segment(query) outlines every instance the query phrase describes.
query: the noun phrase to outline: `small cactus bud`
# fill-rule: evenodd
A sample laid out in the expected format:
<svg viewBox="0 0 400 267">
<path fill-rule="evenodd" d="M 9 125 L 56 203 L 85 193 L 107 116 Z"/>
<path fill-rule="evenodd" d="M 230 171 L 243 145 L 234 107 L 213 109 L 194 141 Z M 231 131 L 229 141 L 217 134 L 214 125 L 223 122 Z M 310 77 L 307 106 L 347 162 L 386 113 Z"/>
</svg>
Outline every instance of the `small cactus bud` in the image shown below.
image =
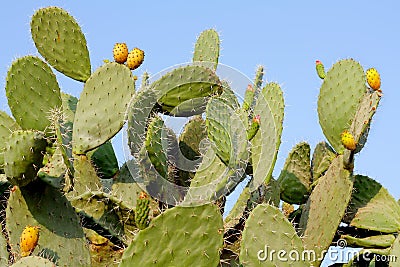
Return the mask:
<svg viewBox="0 0 400 267">
<path fill-rule="evenodd" d="M 144 51 L 143 51 L 138 48 L 134 48 L 133 50 L 129 52 L 127 59 L 127 66 L 132 70 L 136 69 L 137 68 L 143 63 L 144 59 Z"/>
<path fill-rule="evenodd" d="M 356 149 L 356 145 L 357 145 L 353 136 L 349 131 L 346 130 L 342 132 L 341 136 L 341 140 L 344 147 L 349 150 L 354 151 Z"/>
<path fill-rule="evenodd" d="M 113 50 L 113 54 L 115 62 L 120 63 L 122 64 L 126 62 L 128 55 L 128 48 L 126 44 L 124 43 L 116 43 L 114 46 Z"/>
<path fill-rule="evenodd" d="M 138 199 L 137 199 L 135 215 L 135 223 L 137 227 L 141 230 L 146 228 L 149 225 L 150 200 L 146 192 L 142 191 L 139 195 Z"/>
<path fill-rule="evenodd" d="M 381 85 L 380 75 L 376 69 L 374 68 L 370 68 L 366 71 L 367 81 L 368 85 L 374 90 L 379 90 L 379 89 Z"/>
<path fill-rule="evenodd" d="M 316 70 L 319 77 L 319 78 L 324 79 L 326 75 L 325 71 L 324 66 L 321 61 L 317 60 L 316 61 Z"/>
<path fill-rule="evenodd" d="M 252 122 L 250 126 L 247 131 L 247 138 L 249 141 L 255 136 L 259 129 L 260 125 L 260 115 L 256 115 L 252 120 Z"/>
<path fill-rule="evenodd" d="M 24 257 L 29 256 L 33 251 L 37 245 L 39 237 L 39 231 L 40 227 L 38 226 L 26 226 L 21 235 L 20 240 L 20 246 L 21 256 Z"/>
<path fill-rule="evenodd" d="M 247 111 L 249 110 L 254 98 L 255 91 L 252 85 L 250 84 L 249 84 L 246 89 L 245 94 L 243 105 L 243 110 Z"/>
</svg>

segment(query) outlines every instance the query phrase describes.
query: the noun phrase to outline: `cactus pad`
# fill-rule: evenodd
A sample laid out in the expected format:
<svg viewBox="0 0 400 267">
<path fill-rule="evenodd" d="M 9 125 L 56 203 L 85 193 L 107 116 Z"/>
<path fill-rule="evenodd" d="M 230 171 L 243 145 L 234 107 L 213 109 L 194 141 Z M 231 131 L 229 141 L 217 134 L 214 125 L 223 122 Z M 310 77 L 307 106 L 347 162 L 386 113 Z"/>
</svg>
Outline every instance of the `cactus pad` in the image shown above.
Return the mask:
<svg viewBox="0 0 400 267">
<path fill-rule="evenodd" d="M 74 210 L 67 199 L 56 189 L 38 180 L 28 187 L 18 188 L 10 194 L 6 211 L 6 228 L 8 233 L 11 252 L 19 258 L 19 247 L 20 237 L 23 230 L 27 225 L 40 226 L 40 236 L 37 247 L 33 253 L 35 256 L 40 255 L 51 260 L 58 266 L 89 266 L 90 262 L 90 257 L 83 231 L 77 216 Z"/>
<path fill-rule="evenodd" d="M 43 166 L 42 159 L 43 161 L 43 156 L 47 143 L 42 133 L 35 131 L 28 131 L 20 130 L 14 132 L 10 135 L 4 155 L 5 167 L 5 173 L 9 181 L 14 185 L 23 186 L 27 185 L 35 179 L 38 171 Z"/>
<path fill-rule="evenodd" d="M 310 148 L 309 143 L 303 142 L 296 145 L 292 150 L 287 158 L 284 166 L 278 179 L 278 181 L 280 188 L 280 195 L 282 200 L 291 204 L 300 204 L 304 203 L 307 198 L 311 183 L 310 152 Z"/>
<path fill-rule="evenodd" d="M 22 129 L 33 129 L 43 131 L 50 125 L 49 117 L 51 110 L 62 105 L 59 87 L 55 76 L 50 67 L 39 58 L 32 56 L 25 56 L 14 61 L 8 71 L 6 82 L 6 93 L 10 109 L 15 119 Z"/>
<path fill-rule="evenodd" d="M 57 7 L 46 7 L 38 10 L 33 16 L 31 22 L 31 31 L 33 40 L 39 52 L 54 68 L 67 76 L 79 81 L 85 81 L 89 78 L 91 71 L 90 59 L 85 37 L 82 32 L 80 27 L 72 16 L 62 9 Z"/>
<path fill-rule="evenodd" d="M 303 210 L 300 220 L 299 226 L 303 234 L 303 242 L 306 250 L 314 250 L 316 255 L 322 255 L 321 253 L 327 250 L 331 243 L 338 227 L 345 212 L 352 193 L 353 185 L 353 180 L 348 171 L 343 168 L 343 156 L 339 156 L 333 160 L 331 165 L 323 177 L 319 178 L 318 182 L 309 197 L 306 205 Z M 318 265 L 319 258 L 314 264 Z M 326 212 L 328 210 L 331 212 Z"/>
<path fill-rule="evenodd" d="M 114 62 L 105 64 L 95 71 L 92 75 L 86 82 L 78 103 L 74 120 L 73 135 L 73 151 L 77 154 L 83 154 L 101 145 L 111 138 L 122 128 L 126 110 L 129 102 L 135 92 L 135 85 L 132 74 L 126 66 Z"/>
<path fill-rule="evenodd" d="M 256 190 L 260 184 L 269 182 L 277 158 L 277 154 L 281 141 L 281 136 L 283 128 L 284 104 L 283 94 L 279 85 L 275 83 L 270 83 L 265 86 L 257 97 L 256 103 L 254 107 L 254 114 L 260 115 L 260 128 L 252 140 L 252 157 L 253 177 L 253 181 L 251 185 L 251 191 Z"/>
<path fill-rule="evenodd" d="M 299 260 L 297 261 L 290 258 L 288 254 L 284 256 L 287 260 L 280 260 L 276 254 L 271 253 L 272 250 L 276 252 L 283 250 L 288 253 L 291 251 L 295 251 L 301 256 L 304 249 L 301 239 L 297 235 L 293 226 L 277 208 L 267 204 L 260 204 L 252 211 L 246 222 L 242 237 L 240 252 L 240 262 L 245 266 L 311 266 L 307 262 Z"/>
<path fill-rule="evenodd" d="M 358 228 L 379 231 L 385 233 L 394 233 L 400 231 L 400 207 L 395 200 L 381 184 L 366 176 L 355 175 L 354 190 L 347 212 L 345 219 L 345 222 L 350 224 L 350 225 Z"/>
<path fill-rule="evenodd" d="M 219 262 L 219 251 L 223 243 L 223 231 L 222 218 L 216 206 L 210 204 L 196 207 L 176 207 L 169 209 L 154 219 L 147 228 L 139 232 L 124 253 L 122 258 L 121 267 L 130 266 L 217 266 Z"/>
<path fill-rule="evenodd" d="M 209 97 L 213 95 L 222 93 L 223 90 L 221 82 L 216 74 L 209 69 L 201 66 L 190 65 L 175 69 L 161 77 L 161 78 L 150 85 L 158 95 L 158 102 L 163 111 L 175 116 L 188 116 L 202 113 L 204 110 Z"/>
<path fill-rule="evenodd" d="M 198 62 L 205 63 L 204 67 L 205 66 L 209 66 L 215 70 L 217 68 L 220 49 L 220 41 L 218 33 L 214 29 L 209 29 L 202 32 L 198 38 L 195 45 L 193 57 L 193 62 Z"/>
<path fill-rule="evenodd" d="M 28 266 L 33 267 L 55 267 L 55 264 L 51 261 L 45 258 L 44 258 L 37 256 L 28 256 L 30 257 L 25 257 L 19 260 L 12 265 L 10 266 L 15 267 L 24 267 Z"/>
<path fill-rule="evenodd" d="M 10 117 L 6 112 L 0 111 L 0 169 L 3 169 L 4 165 L 4 150 L 6 147 L 7 142 L 9 137 L 13 131 L 18 130 L 20 129 L 19 125 L 16 123 L 14 119 Z"/>
<path fill-rule="evenodd" d="M 333 150 L 329 145 L 329 144 L 325 142 L 322 142 L 318 143 L 314 150 L 311 166 L 312 168 L 313 183 L 314 182 L 324 174 L 325 172 L 329 167 L 332 161 L 336 156 L 336 155 Z"/>
<path fill-rule="evenodd" d="M 359 63 L 351 59 L 338 61 L 329 71 L 328 71 L 321 87 L 318 102 L 318 108 L 319 122 L 326 138 L 337 153 L 342 153 L 344 148 L 341 142 L 340 134 L 350 126 L 358 109 L 359 104 L 367 89 L 365 83 L 365 78 L 363 69 Z"/>
</svg>

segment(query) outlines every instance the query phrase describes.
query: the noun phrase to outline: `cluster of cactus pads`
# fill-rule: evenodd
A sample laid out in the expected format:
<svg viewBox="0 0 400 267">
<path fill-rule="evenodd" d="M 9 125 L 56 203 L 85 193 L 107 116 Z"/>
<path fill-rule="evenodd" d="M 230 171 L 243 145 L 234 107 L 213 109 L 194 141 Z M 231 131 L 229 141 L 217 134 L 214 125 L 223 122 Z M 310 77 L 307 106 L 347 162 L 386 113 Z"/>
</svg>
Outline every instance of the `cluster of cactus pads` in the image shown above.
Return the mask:
<svg viewBox="0 0 400 267">
<path fill-rule="evenodd" d="M 382 94 L 379 75 L 375 69 L 366 73 L 360 64 L 352 59 L 339 60 L 326 73 L 321 62 L 317 60 L 317 72 L 322 81 L 318 102 L 319 121 L 327 141 L 319 143 L 312 152 L 309 143 L 298 143 L 289 154 L 279 177 L 272 177 L 283 130 L 284 102 L 282 91 L 278 83 L 263 83 L 263 67 L 258 67 L 253 84 L 248 85 L 242 105 L 228 82 L 217 75 L 220 38 L 213 29 L 201 33 L 195 45 L 192 63 L 175 68 L 153 82 L 145 72 L 138 86 L 132 71 L 143 61 L 144 51 L 133 49 L 134 67 L 124 63 L 129 57 L 126 45 L 119 42 L 114 48 L 114 62 L 107 62 L 92 72 L 85 36 L 72 16 L 60 8 L 48 7 L 36 11 L 31 20 L 32 38 L 41 56 L 24 56 L 14 61 L 8 71 L 5 90 L 12 116 L 0 111 L 0 159 L 1 197 L 8 203 L 1 213 L 3 217 L 0 252 L 0 265 L 33 266 L 319 266 L 326 251 L 340 240 L 349 246 L 364 248 L 358 253 L 369 257 L 357 257 L 342 266 L 374 266 L 385 255 L 400 256 L 400 206 L 384 187 L 371 178 L 353 173 L 355 154 L 361 151 L 366 142 L 372 119 Z M 121 130 L 125 123 L 130 158 L 120 167 L 110 140 Z M 53 68 L 84 85 L 79 99 L 60 90 Z M 226 197 L 243 181 L 247 183 L 228 215 L 223 219 Z M 166 124 L 164 118 L 185 117 L 189 120 L 178 137 Z M 379 262 L 385 266 L 395 266 L 395 262 Z M 282 250 L 288 254 L 272 254 Z M 309 257 L 293 257 L 295 253 Z"/>
</svg>

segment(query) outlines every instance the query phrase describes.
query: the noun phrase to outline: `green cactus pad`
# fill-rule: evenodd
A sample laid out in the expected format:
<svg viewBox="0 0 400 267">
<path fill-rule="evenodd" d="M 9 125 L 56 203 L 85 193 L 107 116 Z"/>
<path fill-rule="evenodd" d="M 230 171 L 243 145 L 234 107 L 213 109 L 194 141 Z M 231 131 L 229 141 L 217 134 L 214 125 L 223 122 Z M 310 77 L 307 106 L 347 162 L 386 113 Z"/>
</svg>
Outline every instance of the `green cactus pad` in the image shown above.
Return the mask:
<svg viewBox="0 0 400 267">
<path fill-rule="evenodd" d="M 178 169 L 178 173 L 179 179 L 183 185 L 187 186 L 194 177 L 196 168 L 201 161 L 200 145 L 201 141 L 207 139 L 207 134 L 205 122 L 200 116 L 196 116 L 186 123 L 182 132 L 179 137 L 179 147 L 180 151 L 177 158 L 176 165 Z"/>
<path fill-rule="evenodd" d="M 14 119 L 10 117 L 6 112 L 0 111 L 0 169 L 3 169 L 4 165 L 4 150 L 6 146 L 8 139 L 12 132 L 20 129 L 19 125 L 16 123 Z"/>
<path fill-rule="evenodd" d="M 355 153 L 360 152 L 367 140 L 370 125 L 372 118 L 375 113 L 380 101 L 381 95 L 379 92 L 375 91 L 372 93 L 366 93 L 362 99 L 356 114 L 352 123 L 350 127 L 350 131 L 353 135 L 357 145 Z"/>
<path fill-rule="evenodd" d="M 10 266 L 15 267 L 28 267 L 26 266 L 33 267 L 53 267 L 55 266 L 53 262 L 48 259 L 42 257 L 36 256 L 27 256 L 29 257 L 24 257 L 19 260 Z"/>
<path fill-rule="evenodd" d="M 193 59 L 193 63 L 200 62 L 204 64 L 204 65 L 214 69 L 215 71 L 217 67 L 220 49 L 220 41 L 218 33 L 212 29 L 204 30 L 197 39 L 194 50 Z"/>
<path fill-rule="evenodd" d="M 146 131 L 147 123 L 148 119 L 153 112 L 154 105 L 157 101 L 157 95 L 155 91 L 150 88 L 145 88 L 140 91 L 134 96 L 129 104 L 128 111 L 127 110 L 128 118 L 128 128 L 127 132 L 128 138 L 128 143 L 132 156 L 136 156 L 142 148 L 146 135 Z"/>
<path fill-rule="evenodd" d="M 186 123 L 182 132 L 179 137 L 179 146 L 182 153 L 186 158 L 193 161 L 197 159 L 201 156 L 200 149 L 200 142 L 206 138 L 207 138 L 207 135 L 205 121 L 200 117 L 194 117 L 187 123 Z"/>
<path fill-rule="evenodd" d="M 57 7 L 47 7 L 36 11 L 31 20 L 31 32 L 33 40 L 39 52 L 52 67 L 69 77 L 79 81 L 85 81 L 89 78 L 91 71 L 90 59 L 85 37 L 75 19 L 64 10 Z"/>
<path fill-rule="evenodd" d="M 89 252 L 86 246 L 86 240 L 78 218 L 74 210 L 67 199 L 58 190 L 38 180 L 37 182 L 33 183 L 28 187 L 18 188 L 10 194 L 6 211 L 6 227 L 9 239 L 11 252 L 19 258 L 19 248 L 20 236 L 25 226 L 29 225 L 34 226 L 40 226 L 40 231 L 38 245 L 34 251 L 34 256 L 40 255 L 45 258 L 49 259 L 59 266 L 90 266 L 90 257 Z"/>
<path fill-rule="evenodd" d="M 345 149 L 341 142 L 341 133 L 351 125 L 359 106 L 359 104 L 367 90 L 365 82 L 365 77 L 363 69 L 359 63 L 351 59 L 338 61 L 329 71 L 328 71 L 321 87 L 318 102 L 318 108 L 319 122 L 322 128 L 324 134 L 327 139 L 336 152 L 341 154 Z"/>
<path fill-rule="evenodd" d="M 208 149 L 202 158 L 201 164 L 199 166 L 194 177 L 191 182 L 190 187 L 186 195 L 184 201 L 180 204 L 184 206 L 199 205 L 215 200 L 228 193 L 235 188 L 238 183 L 243 180 L 245 174 L 244 169 L 232 169 L 226 166 L 216 154 L 214 150 L 209 146 Z"/>
<path fill-rule="evenodd" d="M 346 210 L 347 205 L 350 200 L 353 187 L 353 180 L 349 172 L 343 168 L 343 156 L 341 155 L 332 161 L 331 165 L 323 177 L 321 177 L 311 194 L 303 210 L 300 220 L 299 228 L 301 229 L 303 236 L 303 241 L 305 249 L 314 251 L 316 255 L 320 255 L 329 248 L 337 229 Z M 316 259 L 315 265 L 318 266 L 320 259 Z"/>
<path fill-rule="evenodd" d="M 347 246 L 357 247 L 370 248 L 386 248 L 391 246 L 395 240 L 395 236 L 391 234 L 387 235 L 381 235 L 371 236 L 363 238 L 359 238 L 348 235 L 341 235 L 340 239 L 345 240 Z"/>
<path fill-rule="evenodd" d="M 400 207 L 395 200 L 381 184 L 366 176 L 355 175 L 354 190 L 344 221 L 350 225 L 358 228 L 365 229 L 387 233 L 395 233 L 400 231 Z"/>
<path fill-rule="evenodd" d="M 252 212 L 247 220 L 243 231 L 240 252 L 240 261 L 243 266 L 310 266 L 310 263 L 300 260 L 294 260 L 289 257 L 288 252 L 295 251 L 301 256 L 304 249 L 301 239 L 297 235 L 295 230 L 291 223 L 284 216 L 278 208 L 265 204 L 259 204 Z M 288 261 L 279 259 L 277 254 L 271 254 L 272 249 L 276 252 L 282 250 L 287 253 L 284 257 Z"/>
<path fill-rule="evenodd" d="M 277 155 L 281 141 L 281 136 L 283 128 L 284 108 L 284 102 L 282 90 L 278 84 L 274 83 L 270 83 L 265 86 L 257 97 L 256 103 L 254 107 L 254 115 L 260 115 L 260 128 L 258 132 L 251 141 L 253 176 L 253 183 L 251 187 L 252 192 L 263 182 L 267 183 L 271 177 L 272 173 L 277 157 Z"/>
<path fill-rule="evenodd" d="M 66 173 L 67 169 L 66 165 L 65 165 L 61 149 L 60 147 L 56 147 L 55 151 L 54 151 L 53 155 L 48 155 L 49 159 L 47 163 L 40 169 L 37 175 L 39 178 L 53 186 L 58 188 L 62 188 L 64 185 L 63 181 Z"/>
<path fill-rule="evenodd" d="M 156 116 L 151 119 L 149 123 L 145 142 L 145 146 L 147 154 L 151 161 L 154 167 L 157 171 L 162 177 L 166 178 L 168 174 L 168 157 L 167 153 L 168 145 L 166 137 L 165 138 L 166 132 L 166 128 L 163 121 L 160 117 Z"/>
<path fill-rule="evenodd" d="M 246 133 L 247 125 L 247 116 L 245 112 L 239 109 L 235 111 L 228 105 L 217 98 L 211 98 L 207 105 L 206 112 L 206 123 L 208 136 L 217 154 L 226 165 L 231 167 L 238 166 L 239 162 L 247 161 L 247 131 Z"/>
<path fill-rule="evenodd" d="M 117 176 L 115 178 L 112 186 L 112 190 L 110 194 L 116 198 L 124 201 L 125 202 L 130 203 L 134 208 L 136 205 L 137 197 L 142 190 L 136 182 L 132 176 L 127 164 L 131 164 L 127 161 L 120 169 Z"/>
<path fill-rule="evenodd" d="M 52 109 L 62 106 L 61 99 L 60 90 L 55 76 L 50 67 L 39 58 L 32 56 L 25 56 L 14 61 L 8 71 L 6 82 L 6 95 L 8 100 L 8 104 L 15 119 L 22 129 L 33 129 L 43 131 L 50 125 L 49 117 Z"/>
<path fill-rule="evenodd" d="M 216 74 L 208 68 L 194 65 L 190 65 L 178 68 L 177 68 L 166 74 L 158 80 L 151 84 L 150 87 L 158 94 L 158 103 L 163 111 L 175 116 L 189 116 L 203 113 L 207 102 L 210 96 L 222 93 L 223 90 L 221 82 Z"/>
<path fill-rule="evenodd" d="M 77 154 L 83 154 L 101 145 L 111 138 L 122 128 L 128 104 L 135 92 L 135 83 L 131 71 L 125 66 L 114 62 L 105 64 L 95 71 L 87 81 L 81 94 L 76 110 L 73 126 L 73 152 Z"/>
<path fill-rule="evenodd" d="M 25 186 L 35 179 L 38 171 L 43 165 L 43 161 L 42 163 L 44 153 L 47 143 L 42 133 L 36 131 L 20 130 L 18 131 L 14 131 L 10 136 L 4 153 L 5 169 L 4 167 L 5 173 L 9 181 L 14 185 Z"/>
<path fill-rule="evenodd" d="M 321 142 L 316 145 L 314 151 L 311 164 L 313 182 L 317 181 L 326 171 L 329 167 L 332 161 L 336 156 L 336 155 L 333 150 L 329 145 L 329 144 L 325 142 Z"/>
<path fill-rule="evenodd" d="M 282 200 L 288 203 L 293 204 L 303 204 L 307 198 L 309 191 L 311 183 L 310 151 L 310 145 L 305 142 L 301 142 L 294 147 L 287 158 L 284 166 L 278 179 L 278 181 L 280 188 L 280 195 Z"/>
<path fill-rule="evenodd" d="M 75 196 L 80 195 L 86 192 L 94 191 L 98 191 L 102 189 L 102 184 L 99 177 L 97 175 L 95 168 L 90 160 L 84 155 L 79 156 L 74 156 L 74 170 L 73 191 L 69 192 L 69 196 Z"/>
<path fill-rule="evenodd" d="M 128 248 L 124 252 L 120 266 L 205 266 L 217 266 L 219 262 L 219 251 L 223 244 L 223 224 L 221 215 L 217 207 L 212 204 L 195 207 L 176 207 L 169 209 L 153 220 L 147 228 L 139 232 Z"/>
<path fill-rule="evenodd" d="M 87 155 L 92 162 L 95 168 L 99 178 L 105 179 L 112 178 L 116 174 L 119 169 L 118 162 L 111 142 L 108 141 L 102 145 L 94 150 L 89 152 Z"/>
</svg>

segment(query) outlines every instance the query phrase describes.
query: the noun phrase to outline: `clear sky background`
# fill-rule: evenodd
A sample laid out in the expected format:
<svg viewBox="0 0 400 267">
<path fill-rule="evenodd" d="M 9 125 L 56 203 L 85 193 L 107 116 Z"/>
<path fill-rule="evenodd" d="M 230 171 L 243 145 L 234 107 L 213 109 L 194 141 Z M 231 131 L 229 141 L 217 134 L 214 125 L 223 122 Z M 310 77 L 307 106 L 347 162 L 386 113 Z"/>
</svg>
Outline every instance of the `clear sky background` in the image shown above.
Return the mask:
<svg viewBox="0 0 400 267">
<path fill-rule="evenodd" d="M 400 145 L 399 138 L 400 92 L 399 84 L 400 70 L 400 3 L 395 1 L 209 1 L 3 1 L 0 9 L 0 73 L 2 90 L 0 90 L 0 109 L 8 111 L 4 88 L 7 70 L 15 58 L 29 54 L 39 55 L 30 36 L 30 18 L 36 9 L 47 6 L 59 6 L 65 9 L 78 20 L 86 36 L 93 70 L 101 65 L 104 58 L 112 59 L 112 49 L 115 42 L 126 42 L 130 48 L 137 46 L 146 52 L 144 64 L 134 73 L 139 76 L 146 70 L 152 74 L 176 64 L 190 61 L 196 36 L 203 30 L 213 28 L 219 32 L 222 40 L 220 62 L 237 69 L 252 79 L 257 65 L 264 65 L 266 69 L 266 80 L 280 83 L 284 92 L 286 104 L 284 127 L 280 152 L 274 174 L 278 176 L 288 153 L 297 142 L 306 141 L 314 148 L 317 143 L 325 139 L 318 122 L 317 99 L 321 82 L 315 72 L 315 60 L 320 59 L 328 70 L 338 59 L 355 58 L 364 68 L 375 67 L 380 72 L 384 95 L 374 119 L 366 146 L 356 158 L 355 173 L 367 175 L 381 182 L 397 200 L 400 196 L 399 177 L 399 159 Z M 62 91 L 78 96 L 83 85 L 57 73 Z M 121 147 L 117 147 L 119 160 L 124 161 Z"/>
</svg>

